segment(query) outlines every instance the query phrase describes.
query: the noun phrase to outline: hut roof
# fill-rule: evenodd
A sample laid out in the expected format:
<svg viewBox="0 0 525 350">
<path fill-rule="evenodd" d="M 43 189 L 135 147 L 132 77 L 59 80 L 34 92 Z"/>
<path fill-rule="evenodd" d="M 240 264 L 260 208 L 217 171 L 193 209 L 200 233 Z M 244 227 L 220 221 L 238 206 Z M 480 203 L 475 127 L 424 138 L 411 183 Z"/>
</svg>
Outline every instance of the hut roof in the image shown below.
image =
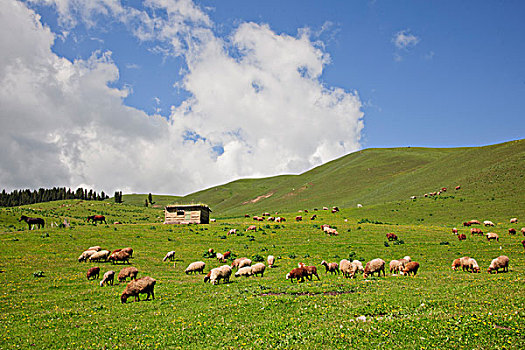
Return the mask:
<svg viewBox="0 0 525 350">
<path fill-rule="evenodd" d="M 207 204 L 172 204 L 172 205 L 168 205 L 165 207 L 166 209 L 170 208 L 178 208 L 182 209 L 187 208 L 203 208 L 209 210 L 210 212 L 212 211 Z"/>
</svg>

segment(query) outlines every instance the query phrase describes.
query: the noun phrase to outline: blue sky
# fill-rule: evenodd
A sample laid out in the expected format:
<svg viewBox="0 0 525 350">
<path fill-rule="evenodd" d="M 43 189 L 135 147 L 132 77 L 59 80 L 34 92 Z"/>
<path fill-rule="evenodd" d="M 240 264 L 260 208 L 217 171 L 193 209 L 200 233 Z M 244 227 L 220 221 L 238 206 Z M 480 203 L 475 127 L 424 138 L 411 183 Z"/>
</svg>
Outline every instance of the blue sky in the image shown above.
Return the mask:
<svg viewBox="0 0 525 350">
<path fill-rule="evenodd" d="M 39 160 L 59 162 L 59 170 L 27 178 L 4 168 L 0 174 L 0 185 L 7 187 L 50 185 L 55 181 L 74 185 L 128 189 L 132 191 L 185 192 L 181 185 L 164 187 L 166 162 L 183 165 L 169 169 L 172 178 L 193 177 L 193 190 L 239 178 L 300 172 L 361 148 L 413 146 L 441 147 L 486 145 L 525 137 L 525 97 L 525 3 L 518 1 L 328 1 L 219 1 L 159 0 L 138 1 L 10 0 L 2 6 L 5 27 L 0 45 L 13 52 L 12 57 L 3 50 L 4 86 L 13 80 L 21 83 L 3 94 L 5 108 L 0 107 L 4 144 L 14 154 L 23 149 Z M 37 110 L 54 127 L 8 129 L 13 113 L 30 126 Z M 119 164 L 109 182 L 105 172 L 95 168 L 93 162 Z M 23 169 L 14 156 L 4 161 L 15 169 Z M 37 66 L 46 74 L 22 75 Z M 36 15 L 36 27 L 27 19 Z M 122 146 L 137 143 L 137 149 Z M 181 154 L 192 155 L 193 163 Z M 146 154 L 154 161 L 143 162 Z M 283 125 L 287 132 L 276 131 Z M 130 181 L 130 173 L 138 175 Z"/>
</svg>

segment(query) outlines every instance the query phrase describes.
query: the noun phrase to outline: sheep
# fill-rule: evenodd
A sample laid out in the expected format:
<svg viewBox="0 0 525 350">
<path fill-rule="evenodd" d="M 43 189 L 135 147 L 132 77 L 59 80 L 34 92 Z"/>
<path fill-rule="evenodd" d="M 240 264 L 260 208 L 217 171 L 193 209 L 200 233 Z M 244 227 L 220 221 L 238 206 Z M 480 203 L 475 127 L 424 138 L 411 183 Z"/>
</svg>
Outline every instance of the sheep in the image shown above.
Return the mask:
<svg viewBox="0 0 525 350">
<path fill-rule="evenodd" d="M 209 282 L 215 285 L 215 284 L 219 284 L 220 280 L 224 280 L 224 282 L 228 282 L 232 272 L 232 269 L 227 265 L 222 265 L 222 266 L 212 269 L 209 274 L 205 277 L 204 282 L 211 281 Z"/>
<path fill-rule="evenodd" d="M 223 255 L 224 260 L 228 259 L 231 255 L 231 252 L 230 251 L 226 251 Z"/>
<path fill-rule="evenodd" d="M 403 260 L 406 260 L 407 262 L 411 262 L 411 260 L 410 256 L 407 256 L 403 257 Z"/>
<path fill-rule="evenodd" d="M 458 269 L 457 268 L 461 266 L 461 261 L 460 263 L 461 259 L 459 258 L 455 259 L 454 259 L 452 263 L 452 268 L 454 271 Z"/>
<path fill-rule="evenodd" d="M 352 265 L 350 261 L 346 259 L 342 259 L 339 264 L 339 267 L 341 272 L 345 278 L 346 278 L 350 277 L 351 273 L 351 267 Z"/>
<path fill-rule="evenodd" d="M 472 225 L 481 225 L 481 223 L 477 220 L 471 220 L 468 222 Z"/>
<path fill-rule="evenodd" d="M 511 225 L 513 223 L 517 223 L 518 221 L 518 219 L 516 218 L 511 218 L 510 221 Z"/>
<path fill-rule="evenodd" d="M 244 257 L 241 257 L 243 258 L 238 258 L 233 261 L 231 265 L 231 268 L 238 268 L 241 261 L 248 258 Z"/>
<path fill-rule="evenodd" d="M 452 228 L 452 233 L 456 234 L 457 236 L 458 232 L 458 231 L 456 227 Z"/>
<path fill-rule="evenodd" d="M 471 228 L 470 230 L 472 235 L 476 234 L 483 235 L 483 231 L 479 228 Z"/>
<path fill-rule="evenodd" d="M 186 274 L 193 273 L 203 273 L 203 271 L 205 267 L 205 262 L 199 261 L 189 264 L 185 271 Z"/>
<path fill-rule="evenodd" d="M 362 265 L 361 261 L 357 260 L 353 260 L 351 263 L 350 278 L 354 278 L 356 272 L 363 273 L 364 271 L 363 265 Z"/>
<path fill-rule="evenodd" d="M 121 296 L 121 302 L 126 304 L 127 299 L 131 296 L 135 296 L 135 302 L 140 301 L 139 294 L 147 294 L 146 300 L 149 300 L 151 294 L 153 300 L 155 299 L 154 294 L 154 287 L 156 283 L 156 280 L 148 276 L 135 280 L 130 282 L 129 282 Z"/>
<path fill-rule="evenodd" d="M 250 225 L 246 230 L 247 231 L 256 231 L 257 229 L 258 228 L 254 225 Z"/>
<path fill-rule="evenodd" d="M 377 272 L 379 277 L 382 270 L 384 276 L 386 276 L 385 271 L 385 261 L 379 258 L 367 262 L 365 267 L 363 277 L 367 279 L 368 275 L 372 275 L 373 277 L 373 273 Z"/>
<path fill-rule="evenodd" d="M 137 268 L 133 267 L 124 267 L 119 273 L 118 278 L 119 282 L 123 282 L 127 280 L 125 279 L 130 276 L 130 280 L 133 280 L 137 278 L 138 270 Z"/>
<path fill-rule="evenodd" d="M 336 236 L 338 235 L 338 231 L 335 229 L 331 228 L 327 228 L 323 231 L 325 231 L 325 233 L 331 236 Z"/>
<path fill-rule="evenodd" d="M 468 271 L 472 273 L 479 273 L 480 271 L 479 267 L 475 259 L 468 257 L 461 257 L 457 263 L 455 259 L 453 265 L 453 269 L 456 271 L 457 267 L 461 266 L 463 271 Z M 459 264 L 460 265 L 455 265 L 455 264 Z"/>
<path fill-rule="evenodd" d="M 495 233 L 489 232 L 486 234 L 487 238 L 488 241 L 493 240 L 499 241 L 499 235 Z"/>
<path fill-rule="evenodd" d="M 305 276 L 308 280 L 312 280 L 314 275 L 320 280 L 320 279 L 317 272 L 317 268 L 314 266 L 307 266 L 303 263 L 299 263 L 298 266 L 300 268 L 304 268 L 306 271 L 306 276 Z"/>
<path fill-rule="evenodd" d="M 247 277 L 252 276 L 252 267 L 250 266 L 244 266 L 246 267 L 239 268 L 237 272 L 236 272 L 234 276 L 237 277 L 243 276 Z"/>
<path fill-rule="evenodd" d="M 109 284 L 113 285 L 115 273 L 115 271 L 111 270 L 109 271 L 107 271 L 103 276 L 103 278 L 101 282 L 100 283 L 101 288 L 104 284 L 109 285 Z"/>
<path fill-rule="evenodd" d="M 275 267 L 274 266 L 275 261 L 275 257 L 273 255 L 269 255 L 267 258 L 268 267 L 271 268 Z"/>
<path fill-rule="evenodd" d="M 131 247 L 127 247 L 120 250 L 127 253 L 128 253 L 131 259 L 133 256 L 133 249 Z"/>
<path fill-rule="evenodd" d="M 103 249 L 99 246 L 91 246 L 93 247 L 89 247 L 89 248 L 85 250 L 90 250 L 99 251 Z"/>
<path fill-rule="evenodd" d="M 163 259 L 163 261 L 169 260 L 172 261 L 176 258 L 175 257 L 176 252 L 174 251 L 169 251 L 165 256 Z"/>
<path fill-rule="evenodd" d="M 291 283 L 293 283 L 293 279 L 297 279 L 298 283 L 303 282 L 304 282 L 304 278 L 307 277 L 308 274 L 306 268 L 302 267 L 298 267 L 300 268 L 295 268 L 289 272 L 286 276 L 286 279 L 290 279 L 291 281 Z M 300 278 L 300 282 L 299 280 Z"/>
<path fill-rule="evenodd" d="M 389 264 L 389 267 L 390 273 L 394 273 L 395 274 L 398 270 L 399 272 L 399 267 L 400 263 L 399 260 L 391 260 Z"/>
<path fill-rule="evenodd" d="M 251 266 L 251 270 L 253 275 L 256 276 L 259 274 L 263 277 L 266 266 L 262 263 L 256 263 L 255 265 Z"/>
<path fill-rule="evenodd" d="M 408 276 L 411 272 L 412 273 L 414 277 L 417 273 L 420 265 L 418 262 L 411 262 L 407 263 L 403 271 L 401 271 L 401 275 L 406 275 Z"/>
<path fill-rule="evenodd" d="M 339 272 L 339 266 L 338 264 L 334 262 L 332 263 L 327 263 L 324 259 L 321 263 L 321 265 L 325 266 L 326 270 L 325 273 L 326 273 L 330 272 L 331 274 L 334 273 L 338 274 Z"/>
<path fill-rule="evenodd" d="M 129 263 L 129 259 L 132 257 L 126 252 L 127 251 L 121 250 L 109 256 L 108 260 L 115 264 L 120 261 L 123 262 L 130 264 Z"/>
<path fill-rule="evenodd" d="M 399 272 L 403 271 L 407 263 L 411 262 L 410 261 L 404 258 L 400 259 L 397 261 L 399 262 L 397 268 L 398 266 L 397 271 Z M 409 257 L 408 257 L 409 259 L 411 258 Z"/>
<path fill-rule="evenodd" d="M 460 234 L 458 235 L 458 239 L 459 241 L 466 240 L 466 235 L 462 233 L 463 234 Z"/>
<path fill-rule="evenodd" d="M 513 234 L 512 235 L 516 234 L 516 230 L 513 228 L 509 228 L 511 229 L 508 229 L 509 234 Z"/>
<path fill-rule="evenodd" d="M 522 227 L 520 231 L 521 231 L 521 232 L 525 237 L 525 227 Z"/>
<path fill-rule="evenodd" d="M 484 220 L 486 221 L 483 221 L 484 226 L 495 226 L 495 225 L 492 221 L 488 220 Z"/>
<path fill-rule="evenodd" d="M 521 242 L 525 250 L 525 240 L 522 240 Z"/>
<path fill-rule="evenodd" d="M 231 229 L 228 231 L 228 235 L 236 234 L 237 233 L 237 229 Z"/>
<path fill-rule="evenodd" d="M 221 253 L 217 253 L 216 256 L 217 260 L 220 262 L 225 262 L 224 255 Z"/>
<path fill-rule="evenodd" d="M 398 240 L 398 236 L 396 234 L 392 233 L 387 233 L 386 236 L 389 241 L 396 241 Z"/>
<path fill-rule="evenodd" d="M 102 260 L 106 261 L 110 253 L 108 250 L 103 250 L 99 251 L 90 256 L 89 259 L 91 261 L 98 261 Z"/>
<path fill-rule="evenodd" d="M 246 258 L 242 260 L 239 263 L 239 264 L 238 268 L 242 268 L 248 266 L 250 266 L 252 264 L 252 260 L 250 259 Z"/>
<path fill-rule="evenodd" d="M 89 268 L 86 275 L 88 280 L 93 279 L 97 279 L 99 278 L 100 268 L 98 267 L 92 267 L 90 268 Z"/>
<path fill-rule="evenodd" d="M 487 271 L 488 273 L 492 273 L 493 270 L 497 273 L 495 274 L 499 273 L 499 269 L 503 269 L 503 272 L 508 272 L 508 268 L 509 260 L 508 256 L 502 255 L 492 260 L 492 261 Z"/>
<path fill-rule="evenodd" d="M 96 250 L 86 250 L 78 257 L 78 261 L 80 262 L 87 261 L 91 256 L 97 252 Z"/>
</svg>

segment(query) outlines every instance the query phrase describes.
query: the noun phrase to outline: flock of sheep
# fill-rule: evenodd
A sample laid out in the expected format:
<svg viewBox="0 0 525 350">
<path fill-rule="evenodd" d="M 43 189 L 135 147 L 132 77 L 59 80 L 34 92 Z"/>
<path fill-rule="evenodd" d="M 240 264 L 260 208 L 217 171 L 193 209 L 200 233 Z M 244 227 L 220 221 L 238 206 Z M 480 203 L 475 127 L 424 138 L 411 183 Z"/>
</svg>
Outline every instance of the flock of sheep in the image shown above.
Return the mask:
<svg viewBox="0 0 525 350">
<path fill-rule="evenodd" d="M 224 265 L 211 269 L 204 278 L 204 283 L 219 284 L 221 280 L 225 283 L 229 282 L 233 269 L 237 269 L 235 277 L 263 276 L 267 266 L 261 262 L 253 264 L 251 259 L 245 257 L 236 259 L 229 265 Z M 337 274 L 341 273 L 345 278 L 355 278 L 356 273 L 362 273 L 364 278 L 376 274 L 386 276 L 384 259 L 376 258 L 366 263 L 365 268 L 359 259 L 351 261 L 344 259 L 339 262 L 332 262 L 322 261 L 320 265 L 325 267 L 326 273 Z M 154 299 L 154 288 L 156 280 L 148 276 L 137 279 L 138 269 L 131 266 L 122 268 L 118 275 L 119 283 L 124 283 L 129 276 L 130 280 L 121 296 L 121 302 L 125 303 L 129 297 L 134 296 L 136 301 L 140 301 L 139 294 L 147 294 L 146 300 Z M 84 251 L 78 258 L 79 262 L 91 261 L 89 262 L 110 261 L 114 264 L 120 262 L 130 264 L 129 260 L 133 257 L 133 249 L 129 247 L 112 251 L 104 250 L 99 246 L 93 246 Z M 394 275 L 417 275 L 420 266 L 418 262 L 412 261 L 408 255 L 398 260 L 392 260 L 389 264 L 389 271 Z M 308 280 L 312 280 L 314 276 L 320 281 L 316 266 L 307 266 L 303 263 L 299 263 L 297 267 L 286 274 L 286 279 L 293 283 L 294 279 L 299 283 Z M 467 256 L 453 260 L 452 267 L 454 271 L 460 268 L 464 271 L 479 273 L 480 269 L 476 260 Z M 502 255 L 492 260 L 486 272 L 508 272 L 509 257 Z M 204 274 L 206 264 L 203 260 L 190 263 L 185 270 L 186 274 L 196 273 Z M 115 271 L 109 270 L 103 276 L 100 286 L 114 284 Z M 211 249 L 207 252 L 216 257 L 219 262 L 226 262 L 231 255 L 230 251 L 223 253 L 216 253 Z M 87 279 L 99 279 L 100 267 L 91 267 L 87 273 Z M 162 260 L 174 261 L 176 251 L 169 251 Z M 275 267 L 275 259 L 274 255 L 268 255 L 267 261 L 269 268 Z M 482 223 L 476 220 L 471 220 L 464 223 L 464 227 Z M 494 239 L 499 240 L 498 234 L 492 233 L 487 233 L 488 240 Z M 388 232 L 387 239 L 398 240 L 397 235 Z M 492 222 L 487 220 L 483 222 L 485 226 L 495 226 Z M 462 240 L 462 234 L 458 234 L 457 228 L 453 228 L 453 232 Z M 326 232 L 330 225 L 323 225 L 322 229 Z M 517 223 L 518 219 L 512 218 L 510 223 Z M 525 227 L 520 230 L 525 236 Z M 525 239 L 522 243 L 525 248 Z M 472 234 L 477 233 L 472 229 Z"/>
</svg>

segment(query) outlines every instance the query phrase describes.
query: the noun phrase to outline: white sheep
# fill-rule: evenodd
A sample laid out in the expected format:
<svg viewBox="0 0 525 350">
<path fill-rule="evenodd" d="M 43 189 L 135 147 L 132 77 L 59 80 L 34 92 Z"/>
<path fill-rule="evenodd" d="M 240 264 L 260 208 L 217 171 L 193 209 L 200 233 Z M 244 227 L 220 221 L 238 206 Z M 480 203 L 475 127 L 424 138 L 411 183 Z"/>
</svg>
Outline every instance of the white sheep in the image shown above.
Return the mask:
<svg viewBox="0 0 525 350">
<path fill-rule="evenodd" d="M 339 268 L 344 277 L 347 278 L 351 276 L 351 275 L 352 269 L 351 271 L 352 264 L 349 260 L 345 259 L 342 259 L 339 264 Z"/>
<path fill-rule="evenodd" d="M 508 268 L 509 260 L 508 256 L 506 256 L 502 255 L 492 260 L 492 261 L 487 271 L 488 273 L 492 273 L 492 271 L 494 271 L 499 274 L 499 269 L 503 269 L 503 272 L 508 272 Z"/>
<path fill-rule="evenodd" d="M 87 261 L 91 256 L 97 252 L 96 250 L 86 250 L 79 256 L 78 261 L 80 262 Z"/>
<path fill-rule="evenodd" d="M 203 281 L 207 282 L 208 280 L 213 284 L 219 284 L 219 283 L 221 279 L 225 282 L 229 282 L 229 279 L 231 275 L 232 271 L 231 267 L 227 265 L 223 265 L 223 266 L 218 267 L 211 270 L 208 277 Z"/>
<path fill-rule="evenodd" d="M 251 266 L 252 262 L 252 260 L 247 258 L 242 260 L 239 263 L 239 269 L 244 267 L 247 266 Z"/>
<path fill-rule="evenodd" d="M 362 263 L 358 260 L 354 260 L 351 262 L 350 273 L 350 278 L 354 278 L 356 272 L 362 273 L 364 270 Z"/>
<path fill-rule="evenodd" d="M 479 273 L 480 271 L 479 266 L 476 260 L 472 258 L 468 257 L 463 257 L 459 259 L 459 266 L 461 266 L 463 271 L 469 271 L 473 273 Z M 456 266 L 457 267 L 456 259 L 453 263 L 453 267 L 454 271 Z"/>
<path fill-rule="evenodd" d="M 90 247 L 86 250 L 90 250 L 99 251 L 103 249 L 99 246 L 94 246 Z"/>
<path fill-rule="evenodd" d="M 90 256 L 89 259 L 91 261 L 98 261 L 102 260 L 106 261 L 109 256 L 111 252 L 107 250 L 102 250 L 100 251 L 99 251 Z"/>
<path fill-rule="evenodd" d="M 216 253 L 216 257 L 219 262 L 224 262 L 226 261 L 223 254 L 221 253 Z"/>
<path fill-rule="evenodd" d="M 266 266 L 262 263 L 256 263 L 255 265 L 251 266 L 252 272 L 253 275 L 256 276 L 259 274 L 263 277 Z"/>
<path fill-rule="evenodd" d="M 275 257 L 273 255 L 269 255 L 267 258 L 267 261 L 269 268 L 273 268 L 273 266 L 275 262 Z"/>
<path fill-rule="evenodd" d="M 492 221 L 488 220 L 484 220 L 486 221 L 483 221 L 484 226 L 495 226 L 495 225 Z"/>
<path fill-rule="evenodd" d="M 109 271 L 108 271 L 103 275 L 103 279 L 100 283 L 101 288 L 104 284 L 110 285 L 109 284 L 113 285 L 115 273 L 115 271 L 111 270 Z"/>
<path fill-rule="evenodd" d="M 244 266 L 246 267 L 239 268 L 237 272 L 236 272 L 234 276 L 237 277 L 243 276 L 246 277 L 252 276 L 252 267 L 250 266 Z"/>
<path fill-rule="evenodd" d="M 165 256 L 163 259 L 163 261 L 169 260 L 172 261 L 176 258 L 175 257 L 176 252 L 174 251 L 169 251 Z"/>
<path fill-rule="evenodd" d="M 391 274 L 392 273 L 394 274 L 399 271 L 400 260 L 391 260 L 389 264 L 389 269 Z"/>
<path fill-rule="evenodd" d="M 203 271 L 205 267 L 205 262 L 199 261 L 189 264 L 185 271 L 186 274 L 193 273 L 203 273 Z"/>
<path fill-rule="evenodd" d="M 386 276 L 385 271 L 385 261 L 379 258 L 370 261 L 366 264 L 363 277 L 367 279 L 368 275 L 373 275 L 373 273 L 377 272 L 379 277 L 382 270 L 384 276 Z"/>
<path fill-rule="evenodd" d="M 408 262 L 406 263 L 411 262 L 411 260 L 410 256 L 406 256 L 401 259 L 407 260 L 405 261 Z"/>
</svg>

